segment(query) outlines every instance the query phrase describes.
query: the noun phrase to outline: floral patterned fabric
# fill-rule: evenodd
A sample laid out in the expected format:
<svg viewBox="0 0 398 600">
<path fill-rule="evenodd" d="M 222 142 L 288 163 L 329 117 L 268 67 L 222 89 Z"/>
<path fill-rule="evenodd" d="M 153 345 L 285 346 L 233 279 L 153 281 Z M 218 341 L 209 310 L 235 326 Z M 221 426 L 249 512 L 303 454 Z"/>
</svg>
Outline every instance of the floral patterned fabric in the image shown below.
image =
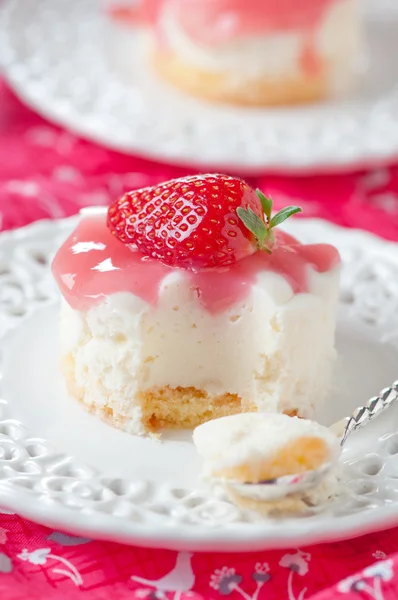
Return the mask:
<svg viewBox="0 0 398 600">
<path fill-rule="evenodd" d="M 3 511 L 0 516 L 0 600 L 45 600 L 49 599 L 86 600 L 121 600 L 135 598 L 154 600 L 221 600 L 224 596 L 236 600 L 355 600 L 363 599 L 385 600 L 398 598 L 398 528 L 349 541 L 306 548 L 242 554 L 195 554 L 137 548 L 83 538 L 48 529 Z M 58 218 L 74 214 L 83 206 L 105 204 L 125 190 L 147 185 L 196 171 L 169 166 L 119 154 L 82 140 L 71 133 L 49 124 L 20 104 L 0 79 L 0 229 L 19 227 L 41 218 Z M 250 179 L 252 183 L 273 196 L 277 209 L 287 202 L 302 205 L 305 216 L 328 219 L 344 226 L 363 228 L 392 240 L 398 240 L 398 165 L 366 172 L 331 176 L 299 177 L 264 176 Z"/>
</svg>

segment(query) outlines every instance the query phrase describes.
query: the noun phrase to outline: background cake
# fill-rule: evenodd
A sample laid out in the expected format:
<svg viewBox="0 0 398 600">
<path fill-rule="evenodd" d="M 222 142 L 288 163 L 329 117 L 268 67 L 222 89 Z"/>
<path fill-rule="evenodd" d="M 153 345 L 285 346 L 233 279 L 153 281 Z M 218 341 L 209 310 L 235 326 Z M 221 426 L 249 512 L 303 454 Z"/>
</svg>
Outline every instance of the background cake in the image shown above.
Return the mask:
<svg viewBox="0 0 398 600">
<path fill-rule="evenodd" d="M 362 50 L 362 38 L 356 0 L 142 0 L 138 2 L 114 1 L 108 4 L 108 12 L 114 24 L 114 34 L 112 38 L 112 51 L 117 60 L 129 68 L 129 59 L 138 49 L 132 43 L 137 31 L 147 31 L 148 50 L 153 66 L 162 77 L 181 89 L 203 98 L 243 105 L 275 105 L 308 102 L 331 97 L 348 89 L 355 81 Z"/>
<path fill-rule="evenodd" d="M 289 208 L 271 219 L 271 202 L 239 179 L 216 175 L 186 177 L 128 194 L 110 206 L 108 218 L 104 211 L 82 214 L 80 223 L 55 257 L 53 271 L 64 298 L 61 319 L 61 339 L 63 371 L 70 391 L 92 411 L 115 425 L 133 433 L 141 433 L 167 426 L 193 427 L 212 418 L 248 411 L 272 411 L 311 417 L 328 392 L 333 363 L 335 319 L 339 279 L 339 255 L 333 247 L 325 245 L 302 245 L 290 236 L 274 227 L 297 208 Z M 257 238 L 245 225 L 237 213 L 255 218 Z"/>
</svg>

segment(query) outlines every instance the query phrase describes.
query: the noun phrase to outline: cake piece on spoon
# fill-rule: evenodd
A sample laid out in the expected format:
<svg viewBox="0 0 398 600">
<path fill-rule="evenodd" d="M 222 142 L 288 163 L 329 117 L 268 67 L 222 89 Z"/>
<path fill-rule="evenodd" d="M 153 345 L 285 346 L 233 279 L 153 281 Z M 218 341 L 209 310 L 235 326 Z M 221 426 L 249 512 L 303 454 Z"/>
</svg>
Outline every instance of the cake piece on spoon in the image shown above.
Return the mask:
<svg viewBox="0 0 398 600">
<path fill-rule="evenodd" d="M 269 411 L 311 417 L 328 392 L 335 354 L 334 345 L 335 318 L 339 283 L 340 260 L 336 248 L 323 244 L 303 245 L 279 228 L 280 222 L 299 209 L 289 207 L 272 216 L 272 202 L 240 179 L 218 174 L 186 177 L 128 193 L 113 203 L 107 212 L 84 212 L 76 228 L 57 253 L 53 265 L 53 272 L 62 294 L 61 331 L 62 368 L 69 391 L 91 411 L 112 424 L 134 434 L 155 432 L 164 427 L 194 427 L 210 419 L 250 411 Z"/>
<path fill-rule="evenodd" d="M 289 416 L 282 414 L 246 413 L 213 420 L 201 425 L 194 430 L 193 440 L 199 453 L 204 461 L 203 472 L 204 478 L 214 483 L 222 483 L 230 497 L 237 505 L 267 514 L 271 512 L 293 512 L 307 508 L 311 501 L 311 493 L 317 498 L 317 503 L 328 498 L 335 490 L 337 463 L 340 453 L 340 439 L 329 429 L 313 421 Z M 317 474 L 315 478 L 307 477 L 311 473 Z M 306 476 L 301 484 L 300 474 Z"/>
</svg>

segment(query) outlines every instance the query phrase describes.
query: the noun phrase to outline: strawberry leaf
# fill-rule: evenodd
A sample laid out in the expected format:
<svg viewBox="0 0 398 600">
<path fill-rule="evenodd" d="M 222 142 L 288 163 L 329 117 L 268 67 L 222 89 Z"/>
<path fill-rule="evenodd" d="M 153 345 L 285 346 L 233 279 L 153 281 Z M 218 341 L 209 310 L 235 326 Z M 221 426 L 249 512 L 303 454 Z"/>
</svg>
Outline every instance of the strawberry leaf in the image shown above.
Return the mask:
<svg viewBox="0 0 398 600">
<path fill-rule="evenodd" d="M 259 189 L 256 189 L 256 193 L 261 203 L 264 212 L 267 218 L 267 220 L 269 223 L 271 219 L 273 202 L 271 198 L 267 198 Z"/>
<path fill-rule="evenodd" d="M 258 242 L 260 248 L 263 247 L 265 241 L 268 237 L 269 233 L 266 225 L 262 219 L 250 208 L 244 210 L 242 207 L 238 207 L 236 211 L 239 217 L 245 226 L 256 238 Z"/>
<path fill-rule="evenodd" d="M 295 206 L 289 206 L 291 207 L 286 207 L 281 210 L 273 216 L 269 223 L 269 228 L 274 228 L 282 223 L 288 218 L 293 215 L 297 213 L 302 212 L 302 208 Z"/>
</svg>

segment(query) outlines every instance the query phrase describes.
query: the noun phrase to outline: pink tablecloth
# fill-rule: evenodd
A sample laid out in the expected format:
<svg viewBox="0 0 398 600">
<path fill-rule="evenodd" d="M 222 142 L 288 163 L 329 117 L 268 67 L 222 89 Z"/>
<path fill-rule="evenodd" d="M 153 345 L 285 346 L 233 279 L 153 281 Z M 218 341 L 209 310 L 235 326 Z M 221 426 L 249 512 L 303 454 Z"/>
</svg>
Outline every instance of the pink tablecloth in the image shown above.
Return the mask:
<svg viewBox="0 0 398 600">
<path fill-rule="evenodd" d="M 16 515 L 0 513 L 0 599 L 6 600 L 66 598 L 88 600 L 141 598 L 179 600 L 200 598 L 218 600 L 227 595 L 233 600 L 321 600 L 367 598 L 377 600 L 398 599 L 398 529 L 371 535 L 348 542 L 306 548 L 238 555 L 218 554 L 190 554 L 150 550 L 78 538 L 38 526 Z M 49 124 L 21 105 L 0 81 L 0 223 L 2 229 L 18 227 L 40 218 L 60 218 L 74 213 L 83 206 L 106 203 L 125 189 L 146 185 L 188 173 L 184 170 L 118 154 L 84 141 L 65 131 Z M 277 206 L 287 201 L 301 204 L 305 217 L 321 217 L 349 227 L 360 227 L 398 241 L 398 166 L 372 172 L 328 177 L 301 178 L 261 177 L 252 183 L 273 195 Z"/>
</svg>

